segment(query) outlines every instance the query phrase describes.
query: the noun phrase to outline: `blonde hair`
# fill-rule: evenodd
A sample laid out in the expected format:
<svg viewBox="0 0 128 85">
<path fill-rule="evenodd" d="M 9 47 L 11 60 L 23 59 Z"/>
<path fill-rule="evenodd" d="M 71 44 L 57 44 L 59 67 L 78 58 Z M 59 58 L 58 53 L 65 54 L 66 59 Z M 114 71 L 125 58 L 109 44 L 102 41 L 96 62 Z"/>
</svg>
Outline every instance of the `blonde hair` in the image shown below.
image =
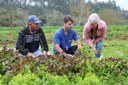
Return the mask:
<svg viewBox="0 0 128 85">
<path fill-rule="evenodd" d="M 99 15 L 97 13 L 93 13 L 89 16 L 88 21 L 90 23 L 97 23 L 97 25 L 100 19 Z"/>
</svg>

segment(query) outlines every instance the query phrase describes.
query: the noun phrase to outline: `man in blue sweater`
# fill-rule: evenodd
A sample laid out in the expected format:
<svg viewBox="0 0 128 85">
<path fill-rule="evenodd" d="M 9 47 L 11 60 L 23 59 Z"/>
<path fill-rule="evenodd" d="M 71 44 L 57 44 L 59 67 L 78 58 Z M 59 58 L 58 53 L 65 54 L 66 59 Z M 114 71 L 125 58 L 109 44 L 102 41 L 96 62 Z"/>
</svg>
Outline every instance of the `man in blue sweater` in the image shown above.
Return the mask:
<svg viewBox="0 0 128 85">
<path fill-rule="evenodd" d="M 77 49 L 81 48 L 81 42 L 78 37 L 77 32 L 72 28 L 74 20 L 73 22 L 73 20 L 71 16 L 70 15 L 66 15 L 64 18 L 64 26 L 56 31 L 54 35 L 54 51 L 53 49 L 55 55 L 56 54 L 61 54 L 66 53 L 72 55 L 74 55 Z M 71 46 L 72 40 L 75 40 L 77 44 L 78 45 Z"/>
</svg>

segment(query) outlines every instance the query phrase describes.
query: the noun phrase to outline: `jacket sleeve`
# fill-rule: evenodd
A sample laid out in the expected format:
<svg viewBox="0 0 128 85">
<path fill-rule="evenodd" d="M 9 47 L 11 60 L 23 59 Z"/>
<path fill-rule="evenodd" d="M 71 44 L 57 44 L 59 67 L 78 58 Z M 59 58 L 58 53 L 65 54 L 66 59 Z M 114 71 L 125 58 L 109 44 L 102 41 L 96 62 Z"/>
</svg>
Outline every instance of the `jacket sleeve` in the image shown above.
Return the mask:
<svg viewBox="0 0 128 85">
<path fill-rule="evenodd" d="M 23 32 L 21 31 L 19 34 L 16 44 L 16 50 L 19 50 L 19 54 L 20 53 L 24 55 L 28 55 L 26 54 L 30 51 L 28 49 L 24 48 L 25 44 L 25 36 Z"/>
<path fill-rule="evenodd" d="M 45 35 L 42 29 L 41 29 L 40 42 L 41 47 L 43 51 L 48 51 L 48 46 Z"/>
<path fill-rule="evenodd" d="M 91 47 L 93 47 L 93 43 L 91 39 L 89 33 L 91 32 L 88 32 L 88 27 L 89 29 L 88 24 L 89 23 L 86 23 L 83 30 L 83 40 L 85 40 L 87 44 Z"/>
</svg>

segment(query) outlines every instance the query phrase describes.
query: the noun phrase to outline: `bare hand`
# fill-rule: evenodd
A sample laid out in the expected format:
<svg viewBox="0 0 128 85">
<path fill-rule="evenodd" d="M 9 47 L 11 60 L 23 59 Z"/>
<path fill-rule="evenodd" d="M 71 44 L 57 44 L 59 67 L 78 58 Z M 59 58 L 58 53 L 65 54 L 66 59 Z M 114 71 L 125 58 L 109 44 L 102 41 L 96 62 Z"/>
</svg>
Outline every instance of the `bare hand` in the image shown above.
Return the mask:
<svg viewBox="0 0 128 85">
<path fill-rule="evenodd" d="M 97 49 L 94 47 L 93 46 L 93 51 L 96 55 L 98 53 Z"/>
<path fill-rule="evenodd" d="M 67 54 L 67 56 L 71 57 L 75 57 L 73 55 L 69 54 Z"/>
<path fill-rule="evenodd" d="M 46 55 L 46 51 L 43 51 L 43 55 Z"/>
<path fill-rule="evenodd" d="M 80 45 L 78 45 L 78 49 L 82 48 L 82 46 Z"/>
<path fill-rule="evenodd" d="M 33 58 L 35 57 L 32 53 L 28 53 L 26 56 Z"/>
<path fill-rule="evenodd" d="M 48 50 L 47 55 L 52 55 Z"/>
</svg>

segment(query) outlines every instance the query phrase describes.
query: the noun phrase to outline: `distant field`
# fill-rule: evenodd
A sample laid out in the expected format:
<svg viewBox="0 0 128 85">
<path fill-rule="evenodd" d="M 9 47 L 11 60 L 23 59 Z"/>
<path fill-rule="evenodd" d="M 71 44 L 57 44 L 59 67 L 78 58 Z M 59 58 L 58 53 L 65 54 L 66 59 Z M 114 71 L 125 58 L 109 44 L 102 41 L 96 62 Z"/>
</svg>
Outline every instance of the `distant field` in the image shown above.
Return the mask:
<svg viewBox="0 0 128 85">
<path fill-rule="evenodd" d="M 111 56 L 120 57 L 127 57 L 128 59 L 128 48 L 127 50 L 128 46 L 128 25 L 109 25 L 108 28 L 107 34 L 105 39 L 104 42 L 103 46 L 102 55 L 104 57 L 113 57 Z M 0 30 L 0 46 L 1 48 L 4 43 L 7 43 L 9 48 L 15 47 L 15 43 L 17 39 L 18 33 L 22 28 L 23 27 L 14 27 L 11 32 L 10 27 L 1 27 Z M 54 33 L 57 29 L 61 27 L 62 26 L 46 26 L 42 27 L 45 33 L 48 43 L 50 51 L 52 52 L 53 46 L 53 37 Z M 87 46 L 86 45 L 82 39 L 82 36 L 83 26 L 74 26 L 73 28 L 77 30 L 79 36 L 82 41 L 83 46 Z M 74 45 L 74 42 L 73 43 Z"/>
</svg>

